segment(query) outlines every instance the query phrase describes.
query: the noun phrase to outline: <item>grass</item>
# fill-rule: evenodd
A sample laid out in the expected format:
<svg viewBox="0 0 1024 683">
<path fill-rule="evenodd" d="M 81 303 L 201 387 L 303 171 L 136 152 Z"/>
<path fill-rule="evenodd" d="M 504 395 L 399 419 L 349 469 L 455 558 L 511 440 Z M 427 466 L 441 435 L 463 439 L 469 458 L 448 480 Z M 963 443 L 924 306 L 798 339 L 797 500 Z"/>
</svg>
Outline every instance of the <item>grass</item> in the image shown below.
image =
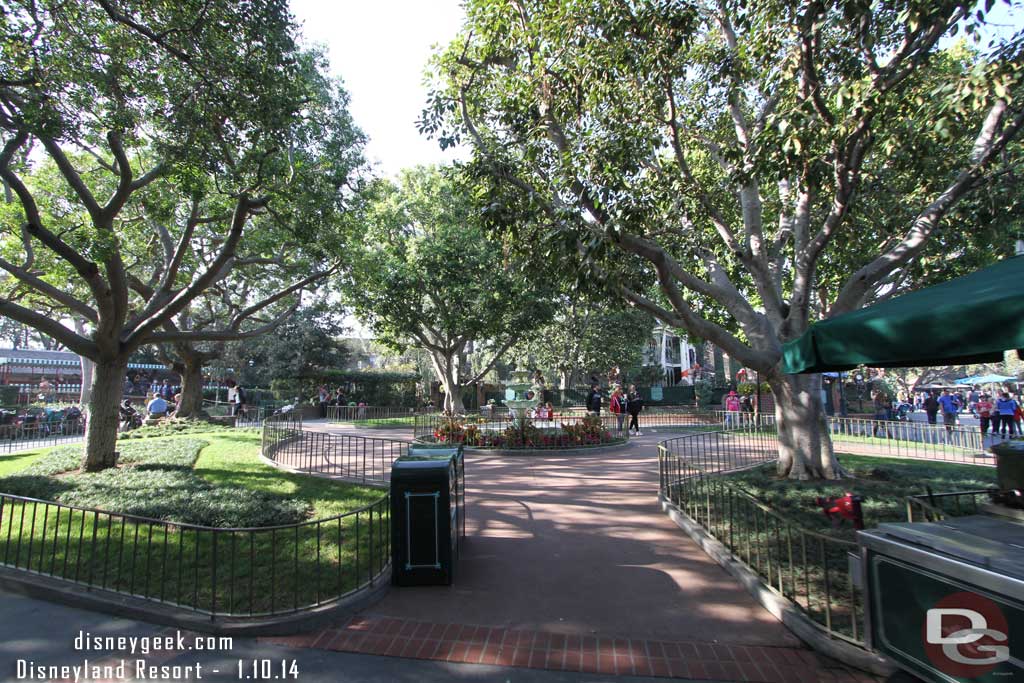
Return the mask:
<svg viewBox="0 0 1024 683">
<path fill-rule="evenodd" d="M 29 466 L 49 453 L 50 448 L 42 448 L 37 450 L 21 452 L 7 455 L 0 456 L 0 477 L 19 471 Z"/>
<path fill-rule="evenodd" d="M 727 480 L 769 505 L 775 511 L 794 520 L 806 528 L 853 540 L 854 534 L 849 522 L 835 530 L 815 502 L 816 497 L 840 497 L 849 491 L 866 497 L 862 507 L 865 525 L 870 528 L 884 522 L 906 521 L 905 497 L 926 493 L 925 486 L 930 486 L 936 493 L 995 487 L 995 468 L 927 461 L 839 454 L 840 461 L 852 477 L 838 481 L 797 481 L 775 477 L 775 464 L 727 475 Z"/>
<path fill-rule="evenodd" d="M 415 423 L 415 416 L 410 415 L 406 417 L 386 418 L 375 418 L 371 419 L 355 420 L 350 423 L 354 426 L 370 428 L 413 427 Z"/>
<path fill-rule="evenodd" d="M 850 579 L 847 553 L 856 549 L 855 536 L 850 521 L 835 529 L 815 502 L 815 498 L 839 496 L 849 491 L 866 496 L 863 509 L 867 528 L 885 522 L 906 521 L 905 496 L 924 493 L 924 484 L 930 484 L 936 492 L 986 488 L 995 484 L 995 469 L 974 466 L 924 461 L 839 454 L 840 460 L 852 476 L 839 482 L 797 481 L 776 478 L 774 463 L 737 473 L 684 480 L 670 492 L 683 509 L 722 542 L 768 586 L 795 602 L 814 620 L 823 625 L 830 623 L 835 633 L 859 637 L 859 623 L 863 608 L 863 597 Z"/>
<path fill-rule="evenodd" d="M 275 502 L 313 517 L 302 525 L 241 531 L 210 530 L 157 522 L 140 522 L 114 514 L 75 510 L 53 504 L 7 501 L 0 510 L 0 560 L 6 565 L 206 611 L 236 614 L 279 613 L 323 602 L 346 594 L 377 575 L 388 560 L 389 517 L 385 494 L 381 490 L 279 471 L 260 462 L 258 434 L 219 430 L 193 436 L 121 441 L 122 461 L 134 466 L 97 474 L 46 474 L 77 466 L 77 454 L 57 448 L 23 460 L 25 467 L 0 481 L 0 491 L 16 478 L 54 481 L 62 486 L 77 482 L 76 491 L 113 506 L 130 507 L 135 502 L 157 508 L 175 505 L 179 494 L 192 496 L 186 508 L 197 514 L 208 514 L 207 502 L 216 503 L 221 511 L 245 509 L 259 513 Z M 161 488 L 168 473 L 179 476 L 190 479 L 181 490 Z M 377 500 L 373 510 L 332 518 Z"/>
</svg>

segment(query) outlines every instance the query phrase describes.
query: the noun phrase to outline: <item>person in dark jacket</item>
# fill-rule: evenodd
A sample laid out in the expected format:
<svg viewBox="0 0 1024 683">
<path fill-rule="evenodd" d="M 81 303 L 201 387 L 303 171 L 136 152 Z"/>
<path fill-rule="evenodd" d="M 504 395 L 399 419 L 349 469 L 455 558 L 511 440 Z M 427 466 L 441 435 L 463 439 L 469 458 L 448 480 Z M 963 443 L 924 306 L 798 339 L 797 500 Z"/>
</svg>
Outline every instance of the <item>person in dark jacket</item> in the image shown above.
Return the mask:
<svg viewBox="0 0 1024 683">
<path fill-rule="evenodd" d="M 934 392 L 930 392 L 924 401 L 922 406 L 927 415 L 927 420 L 929 424 L 937 424 L 937 414 L 940 406 L 937 398 Z"/>
<path fill-rule="evenodd" d="M 628 428 L 631 433 L 636 436 L 642 435 L 639 426 L 638 417 L 643 408 L 644 403 L 641 395 L 635 385 L 630 385 L 627 395 L 627 410 L 630 416 L 630 420 Z"/>
<path fill-rule="evenodd" d="M 586 407 L 589 412 L 599 415 L 601 410 L 602 395 L 598 384 L 592 384 L 591 392 L 588 395 L 586 402 Z"/>
</svg>

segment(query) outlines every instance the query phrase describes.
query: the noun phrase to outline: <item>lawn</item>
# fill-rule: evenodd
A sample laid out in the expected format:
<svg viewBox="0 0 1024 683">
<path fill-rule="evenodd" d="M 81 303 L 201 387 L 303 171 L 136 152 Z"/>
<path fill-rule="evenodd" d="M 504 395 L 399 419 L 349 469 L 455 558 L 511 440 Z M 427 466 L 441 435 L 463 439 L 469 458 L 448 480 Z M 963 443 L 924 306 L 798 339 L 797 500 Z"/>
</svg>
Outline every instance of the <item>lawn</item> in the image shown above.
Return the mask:
<svg viewBox="0 0 1024 683">
<path fill-rule="evenodd" d="M 6 465 L 7 476 L 0 478 L 0 491 L 17 494 L 42 493 L 72 505 L 101 508 L 104 512 L 85 511 L 51 504 L 6 500 L 0 512 L 0 552 L 4 564 L 204 611 L 239 614 L 277 613 L 330 600 L 353 590 L 379 572 L 388 560 L 388 507 L 382 490 L 280 471 L 259 461 L 259 433 L 220 429 L 177 436 L 126 440 L 119 443 L 122 467 L 93 475 L 76 472 L 80 446 L 50 448 Z M 190 527 L 162 521 L 137 521 L 109 510 L 166 520 L 262 527 L 232 531 Z M 377 501 L 373 509 L 341 517 L 337 516 Z M 289 525 L 266 528 L 266 524 Z"/>
<path fill-rule="evenodd" d="M 905 497 L 925 492 L 925 484 L 937 492 L 988 488 L 995 484 L 995 468 L 925 461 L 839 454 L 840 461 L 852 476 L 837 482 L 794 481 L 776 478 L 774 463 L 726 475 L 686 479 L 669 491 L 679 506 L 724 544 L 769 586 L 793 601 L 820 625 L 830 624 L 835 631 L 851 637 L 858 636 L 864 599 L 849 573 L 849 553 L 856 550 L 855 533 L 849 521 L 835 528 L 814 501 L 818 497 L 842 496 L 847 490 L 866 497 L 863 508 L 867 528 L 886 522 L 906 522 Z"/>
<path fill-rule="evenodd" d="M 408 415 L 410 416 L 387 418 L 375 418 L 350 421 L 354 427 L 378 428 L 401 427 L 413 428 L 415 422 L 415 415 Z"/>
<path fill-rule="evenodd" d="M 5 455 L 0 455 L 0 478 L 25 468 L 44 456 L 52 449 L 49 448 L 42 448 L 37 450 L 21 452 Z"/>
<path fill-rule="evenodd" d="M 753 495 L 776 511 L 805 527 L 851 540 L 855 537 L 849 521 L 835 530 L 815 502 L 815 498 L 843 496 L 848 491 L 864 496 L 863 510 L 865 525 L 870 528 L 884 522 L 906 521 L 905 497 L 926 493 L 925 486 L 930 486 L 935 493 L 990 488 L 996 485 L 995 468 L 928 461 L 839 454 L 840 461 L 852 477 L 835 482 L 797 481 L 776 478 L 774 464 L 728 475 L 727 480 Z"/>
</svg>

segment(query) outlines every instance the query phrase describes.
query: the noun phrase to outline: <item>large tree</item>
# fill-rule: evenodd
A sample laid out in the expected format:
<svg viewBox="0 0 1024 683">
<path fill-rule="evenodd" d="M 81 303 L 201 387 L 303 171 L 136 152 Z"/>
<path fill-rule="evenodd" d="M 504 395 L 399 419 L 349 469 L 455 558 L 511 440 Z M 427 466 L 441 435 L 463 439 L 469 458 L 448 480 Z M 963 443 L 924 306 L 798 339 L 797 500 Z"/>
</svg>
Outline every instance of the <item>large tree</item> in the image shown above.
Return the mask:
<svg viewBox="0 0 1024 683">
<path fill-rule="evenodd" d="M 118 400 L 129 356 L 142 345 L 217 340 L 238 334 L 242 322 L 291 293 L 279 291 L 248 303 L 222 325 L 200 330 L 173 329 L 174 320 L 211 286 L 228 280 L 253 232 L 262 233 L 258 216 L 306 243 L 331 235 L 349 173 L 357 163 L 360 138 L 344 111 L 345 95 L 324 77 L 323 58 L 297 48 L 287 7 L 277 0 L 168 2 L 145 0 L 129 4 L 100 0 L 70 3 L 46 0 L 8 3 L 0 22 L 0 128 L 3 134 L 0 174 L 21 212 L 20 221 L 2 223 L 4 257 L 0 265 L 16 291 L 0 297 L 0 313 L 42 331 L 96 364 L 83 465 L 89 471 L 114 463 Z M 18 301 L 25 290 L 88 324 L 79 331 Z M 35 180 L 46 166 L 60 179 L 60 186 Z M 330 269 L 330 254 L 318 254 L 318 265 L 306 275 Z M 321 190 L 317 198 L 292 203 L 296 195 Z M 157 257 L 147 259 L 141 245 L 150 243 Z M 277 253 L 270 247 L 255 256 L 272 257 Z"/>
<path fill-rule="evenodd" d="M 640 364 L 643 350 L 650 339 L 655 322 L 651 314 L 635 307 L 623 306 L 623 302 L 577 292 L 560 298 L 558 307 L 551 321 L 538 329 L 514 349 L 514 357 L 526 359 L 527 365 L 553 372 L 561 388 L 568 389 L 585 380 L 593 373 L 603 376 L 617 366 L 624 371 Z"/>
<path fill-rule="evenodd" d="M 874 3 L 721 0 L 684 3 L 559 0 L 470 0 L 466 27 L 435 63 L 436 88 L 421 125 L 445 144 L 467 140 L 475 154 L 470 169 L 489 184 L 491 214 L 550 244 L 561 244 L 566 257 L 606 279 L 625 299 L 701 339 L 708 340 L 767 380 L 775 396 L 780 439 L 779 473 L 793 478 L 836 477 L 841 471 L 823 427 L 819 376 L 787 376 L 780 371 L 781 344 L 803 333 L 814 320 L 858 308 L 876 296 L 912 285 L 932 242 L 949 256 L 965 249 L 964 231 L 942 222 L 972 190 L 1009 181 L 1021 158 L 1013 142 L 1023 121 L 1020 38 L 968 59 L 942 51 L 939 42 L 959 29 L 975 33 L 984 11 L 967 2 L 901 1 Z M 653 292 L 616 277 L 621 264 L 645 267 L 657 289 Z"/>
<path fill-rule="evenodd" d="M 504 254 L 501 244 L 486 239 L 472 197 L 473 188 L 461 185 L 450 169 L 420 168 L 404 172 L 398 186 L 382 181 L 377 188 L 379 198 L 371 212 L 362 250 L 354 257 L 353 280 L 348 288 L 350 306 L 376 333 L 378 340 L 398 350 L 411 343 L 429 352 L 434 370 L 445 391 L 445 409 L 463 413 L 462 387 L 480 380 L 500 357 L 519 339 L 536 333 L 534 329 L 552 314 L 552 293 L 546 277 L 521 270 L 522 261 Z M 486 357 L 479 372 L 471 377 L 461 375 L 462 360 L 471 344 Z"/>
</svg>

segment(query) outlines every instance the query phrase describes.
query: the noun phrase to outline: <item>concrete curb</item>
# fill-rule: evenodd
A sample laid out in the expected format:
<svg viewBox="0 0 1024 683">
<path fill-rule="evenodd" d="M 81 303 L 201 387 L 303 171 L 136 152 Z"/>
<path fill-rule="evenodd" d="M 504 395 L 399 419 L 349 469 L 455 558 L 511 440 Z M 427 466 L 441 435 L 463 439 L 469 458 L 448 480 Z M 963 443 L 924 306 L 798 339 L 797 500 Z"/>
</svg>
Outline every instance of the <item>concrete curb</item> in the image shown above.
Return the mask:
<svg viewBox="0 0 1024 683">
<path fill-rule="evenodd" d="M 709 535 L 703 527 L 673 505 L 662 493 L 658 497 L 663 511 L 707 554 L 732 576 L 770 613 L 803 642 L 822 654 L 852 667 L 880 676 L 889 676 L 899 670 L 889 659 L 837 639 L 831 638 L 807 617 L 789 600 L 767 588 L 755 574 L 733 556 L 723 544 Z"/>
<path fill-rule="evenodd" d="M 332 603 L 290 614 L 267 617 L 222 617 L 212 618 L 208 615 L 169 605 L 159 604 L 109 591 L 91 589 L 74 584 L 0 567 L 0 586 L 5 591 L 60 604 L 163 625 L 212 634 L 241 636 L 294 635 L 336 623 L 376 603 L 387 593 L 391 585 L 391 570 L 390 566 L 375 579 L 373 584 Z"/>
</svg>

